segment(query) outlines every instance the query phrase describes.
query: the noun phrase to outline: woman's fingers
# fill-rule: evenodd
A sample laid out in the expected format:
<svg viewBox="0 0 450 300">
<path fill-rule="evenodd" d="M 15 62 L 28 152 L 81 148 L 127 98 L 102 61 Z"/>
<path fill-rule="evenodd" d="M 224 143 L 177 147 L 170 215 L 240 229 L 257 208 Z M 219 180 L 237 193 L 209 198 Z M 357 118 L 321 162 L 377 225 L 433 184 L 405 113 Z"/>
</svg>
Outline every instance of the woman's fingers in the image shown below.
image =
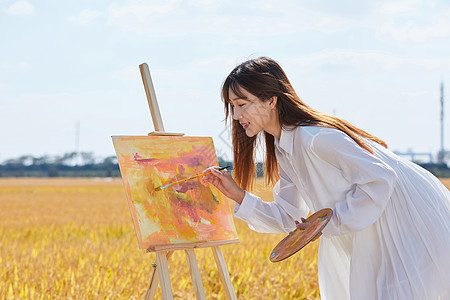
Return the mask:
<svg viewBox="0 0 450 300">
<path fill-rule="evenodd" d="M 213 172 L 214 170 L 218 171 L 216 170 L 220 167 L 216 166 L 211 166 L 213 167 L 210 167 L 206 169 L 202 172 L 204 174 L 206 173 Z M 207 176 L 209 175 L 204 175 Z"/>
<path fill-rule="evenodd" d="M 204 176 L 203 176 L 204 178 L 210 180 L 212 176 L 209 175 L 212 174 L 213 176 L 220 177 L 222 175 L 224 175 L 225 174 L 221 172 L 226 171 L 224 172 L 228 173 L 227 170 L 225 170 L 219 171 L 219 167 L 218 166 L 214 166 L 206 169 L 202 172 L 203 174 L 207 173 L 211 173 Z"/>
<path fill-rule="evenodd" d="M 301 224 L 299 221 L 295 220 L 295 222 L 297 229 L 299 229 L 304 230 L 310 226 L 310 223 L 308 222 L 304 222 L 304 220 L 306 220 L 302 218 L 302 222 L 303 221 Z"/>
<path fill-rule="evenodd" d="M 211 167 L 202 172 L 206 173 L 210 172 L 211 173 L 202 177 L 206 178 L 204 180 L 205 183 L 209 183 L 213 185 L 217 188 L 227 197 L 231 199 L 240 204 L 245 196 L 245 191 L 238 186 L 230 174 L 226 169 L 218 170 L 218 167 Z"/>
<path fill-rule="evenodd" d="M 213 175 L 220 179 L 220 180 L 231 179 L 231 176 L 229 172 L 225 169 L 223 170 L 214 169 L 211 171 Z"/>
<path fill-rule="evenodd" d="M 220 167 L 218 166 L 213 166 L 209 167 L 202 172 L 203 173 L 213 172 L 215 169 L 215 171 L 219 171 Z"/>
<path fill-rule="evenodd" d="M 308 222 L 306 222 L 306 219 L 302 218 L 301 217 L 302 223 L 298 222 L 300 221 L 295 220 L 295 224 L 298 230 L 299 229 L 304 230 L 310 226 L 312 224 Z M 323 234 L 320 232 L 311 240 L 313 241 L 317 240 Z"/>
<path fill-rule="evenodd" d="M 212 183 L 212 180 L 215 178 L 214 171 L 218 171 L 216 170 L 220 167 L 214 166 L 213 166 L 206 169 L 202 172 L 203 174 L 208 173 L 210 173 L 205 175 L 201 178 L 203 182 L 208 182 Z"/>
</svg>

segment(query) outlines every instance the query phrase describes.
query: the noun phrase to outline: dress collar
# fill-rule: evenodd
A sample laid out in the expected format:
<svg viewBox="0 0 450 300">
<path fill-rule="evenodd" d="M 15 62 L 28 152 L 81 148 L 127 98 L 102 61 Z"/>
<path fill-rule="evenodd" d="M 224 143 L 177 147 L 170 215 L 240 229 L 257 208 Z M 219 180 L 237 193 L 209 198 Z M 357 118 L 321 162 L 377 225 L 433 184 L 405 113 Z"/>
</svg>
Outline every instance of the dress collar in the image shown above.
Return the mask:
<svg viewBox="0 0 450 300">
<path fill-rule="evenodd" d="M 290 155 L 292 155 L 293 151 L 293 144 L 295 129 L 297 127 L 286 127 L 282 126 L 281 134 L 279 139 L 275 137 L 275 146 L 283 150 Z"/>
</svg>

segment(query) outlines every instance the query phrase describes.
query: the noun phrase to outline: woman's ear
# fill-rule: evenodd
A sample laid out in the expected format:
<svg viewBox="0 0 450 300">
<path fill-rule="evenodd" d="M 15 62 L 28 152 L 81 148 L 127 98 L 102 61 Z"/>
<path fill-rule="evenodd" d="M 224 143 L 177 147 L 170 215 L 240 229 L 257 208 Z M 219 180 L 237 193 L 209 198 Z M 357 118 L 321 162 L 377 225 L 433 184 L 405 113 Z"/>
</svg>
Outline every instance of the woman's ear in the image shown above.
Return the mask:
<svg viewBox="0 0 450 300">
<path fill-rule="evenodd" d="M 277 96 L 274 96 L 270 98 L 269 101 L 269 107 L 272 109 L 276 108 L 277 100 Z"/>
</svg>

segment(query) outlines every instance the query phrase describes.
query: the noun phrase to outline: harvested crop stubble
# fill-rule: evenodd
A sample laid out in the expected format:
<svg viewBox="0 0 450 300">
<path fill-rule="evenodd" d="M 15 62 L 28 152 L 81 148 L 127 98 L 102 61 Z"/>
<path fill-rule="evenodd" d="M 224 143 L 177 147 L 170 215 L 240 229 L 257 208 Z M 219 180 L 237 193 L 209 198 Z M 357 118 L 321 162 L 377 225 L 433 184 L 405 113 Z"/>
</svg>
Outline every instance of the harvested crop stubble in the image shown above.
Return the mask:
<svg viewBox="0 0 450 300">
<path fill-rule="evenodd" d="M 139 250 L 121 179 L 0 179 L 0 299 L 143 299 L 149 282 L 155 255 Z M 317 252 L 318 242 L 313 243 L 289 259 L 276 264 L 270 263 L 269 256 L 272 249 L 285 235 L 281 234 L 261 234 L 251 231 L 244 222 L 235 219 L 241 243 L 221 247 L 225 258 L 238 299 L 319 299 L 317 272 Z M 168 262 L 175 299 L 195 299 L 184 252 L 177 250 Z M 203 282 L 208 299 L 226 299 L 219 277 L 213 256 L 209 249 L 198 249 L 196 253 Z M 254 192 L 267 201 L 273 200 L 271 187 L 265 187 L 259 180 Z M 443 183 L 450 187 L 450 178 Z M 156 298 L 162 298 L 160 289 Z"/>
</svg>

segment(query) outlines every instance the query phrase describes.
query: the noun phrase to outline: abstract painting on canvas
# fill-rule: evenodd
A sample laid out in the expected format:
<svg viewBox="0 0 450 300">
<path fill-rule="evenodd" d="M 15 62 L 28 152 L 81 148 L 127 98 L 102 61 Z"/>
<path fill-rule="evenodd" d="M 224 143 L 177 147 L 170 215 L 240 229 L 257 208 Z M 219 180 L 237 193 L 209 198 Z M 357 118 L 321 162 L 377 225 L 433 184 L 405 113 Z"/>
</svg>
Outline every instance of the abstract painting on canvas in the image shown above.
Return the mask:
<svg viewBox="0 0 450 300">
<path fill-rule="evenodd" d="M 208 167 L 218 165 L 213 143 L 211 138 L 207 137 L 163 136 L 112 136 L 113 141 L 117 156 L 140 249 L 152 249 L 156 246 L 177 245 L 214 241 L 238 240 L 233 220 L 231 201 L 222 197 L 219 191 L 211 185 L 204 185 L 199 178 L 160 190 L 154 190 L 158 187 L 199 174 Z"/>
</svg>

